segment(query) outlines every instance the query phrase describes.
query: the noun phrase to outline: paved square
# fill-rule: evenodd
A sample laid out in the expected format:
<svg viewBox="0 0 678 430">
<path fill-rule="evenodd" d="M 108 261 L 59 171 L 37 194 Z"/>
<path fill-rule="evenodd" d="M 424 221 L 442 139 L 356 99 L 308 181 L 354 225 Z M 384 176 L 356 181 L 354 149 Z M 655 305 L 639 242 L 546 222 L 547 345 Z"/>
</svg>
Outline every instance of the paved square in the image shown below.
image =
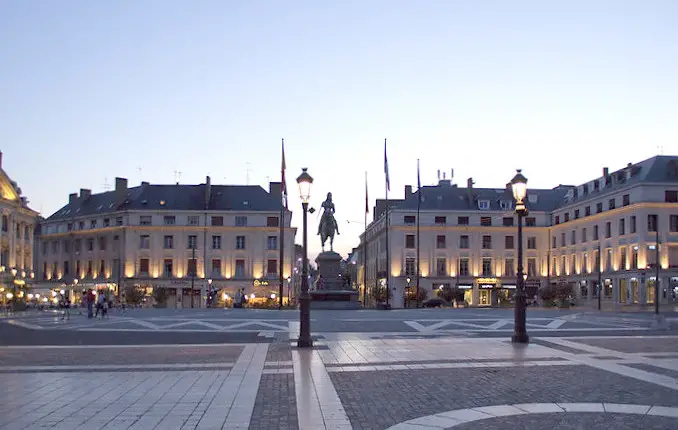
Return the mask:
<svg viewBox="0 0 678 430">
<path fill-rule="evenodd" d="M 285 334 L 261 343 L 190 345 L 0 347 L 0 428 L 10 430 L 44 428 L 67 429 L 312 429 L 457 429 L 543 428 L 560 429 L 587 428 L 617 429 L 638 428 L 678 428 L 678 337 L 536 337 L 529 346 L 516 346 L 502 338 L 394 338 L 318 341 L 313 349 L 296 349 Z"/>
</svg>

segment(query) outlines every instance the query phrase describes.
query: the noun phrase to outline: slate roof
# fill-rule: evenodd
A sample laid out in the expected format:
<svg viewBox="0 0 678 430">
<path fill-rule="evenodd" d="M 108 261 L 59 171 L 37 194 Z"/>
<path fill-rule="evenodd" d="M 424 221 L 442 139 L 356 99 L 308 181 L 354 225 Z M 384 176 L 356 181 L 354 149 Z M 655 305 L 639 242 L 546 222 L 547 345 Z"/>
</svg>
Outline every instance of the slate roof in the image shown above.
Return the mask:
<svg viewBox="0 0 678 430">
<path fill-rule="evenodd" d="M 282 202 L 280 198 L 270 194 L 260 186 L 220 185 L 212 185 L 210 191 L 210 201 L 206 208 L 206 184 L 196 185 L 154 185 L 147 184 L 136 187 L 128 188 L 127 192 L 121 200 L 114 190 L 92 195 L 88 198 L 76 197 L 73 202 L 66 205 L 47 218 L 47 221 L 102 214 L 130 210 L 175 211 L 179 210 L 196 211 L 212 210 L 219 211 L 280 211 Z"/>
</svg>

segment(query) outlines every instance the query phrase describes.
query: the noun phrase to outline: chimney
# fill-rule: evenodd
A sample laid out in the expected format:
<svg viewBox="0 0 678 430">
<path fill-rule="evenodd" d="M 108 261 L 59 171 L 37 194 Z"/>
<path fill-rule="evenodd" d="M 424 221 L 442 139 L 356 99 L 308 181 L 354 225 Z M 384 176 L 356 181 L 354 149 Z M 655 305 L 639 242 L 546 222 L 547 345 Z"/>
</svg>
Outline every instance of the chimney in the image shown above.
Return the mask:
<svg viewBox="0 0 678 430">
<path fill-rule="evenodd" d="M 441 187 L 449 187 L 451 186 L 451 182 L 449 179 L 445 179 L 443 175 L 443 179 L 439 180 L 438 186 Z"/>
<path fill-rule="evenodd" d="M 410 185 L 406 185 L 405 188 L 405 199 L 409 198 L 413 193 L 412 192 L 412 186 Z"/>
<path fill-rule="evenodd" d="M 467 188 L 472 189 L 473 189 L 473 185 L 474 183 L 472 178 L 468 178 L 467 181 Z"/>
<path fill-rule="evenodd" d="M 280 182 L 270 182 L 269 185 L 269 193 L 273 196 L 277 198 L 282 202 L 282 183 Z"/>
<path fill-rule="evenodd" d="M 126 196 L 128 188 L 128 181 L 126 178 L 122 178 L 116 177 L 115 180 L 115 196 L 118 203 L 122 202 Z"/>
<path fill-rule="evenodd" d="M 454 169 L 451 169 L 450 181 L 453 181 L 454 177 Z"/>
<path fill-rule="evenodd" d="M 606 178 L 609 176 L 609 171 L 608 167 L 604 167 L 603 170 L 603 177 Z"/>
<path fill-rule="evenodd" d="M 210 205 L 211 197 L 211 180 L 210 176 L 206 176 L 205 191 L 205 208 L 208 209 Z"/>
<path fill-rule="evenodd" d="M 438 168 L 437 174 L 438 180 L 440 180 L 441 174 L 440 175 L 440 171 Z"/>
<path fill-rule="evenodd" d="M 150 185 L 149 182 L 145 181 L 142 181 L 141 184 L 142 187 L 145 187 Z"/>
<path fill-rule="evenodd" d="M 512 186 L 511 182 L 508 182 L 506 185 L 506 191 L 510 193 L 512 193 Z"/>
<path fill-rule="evenodd" d="M 87 189 L 80 189 L 80 197 L 84 199 L 85 200 L 89 199 L 91 196 L 91 190 Z"/>
<path fill-rule="evenodd" d="M 69 195 L 69 204 L 71 204 L 78 198 L 78 194 L 76 193 L 72 193 L 70 194 Z"/>
</svg>

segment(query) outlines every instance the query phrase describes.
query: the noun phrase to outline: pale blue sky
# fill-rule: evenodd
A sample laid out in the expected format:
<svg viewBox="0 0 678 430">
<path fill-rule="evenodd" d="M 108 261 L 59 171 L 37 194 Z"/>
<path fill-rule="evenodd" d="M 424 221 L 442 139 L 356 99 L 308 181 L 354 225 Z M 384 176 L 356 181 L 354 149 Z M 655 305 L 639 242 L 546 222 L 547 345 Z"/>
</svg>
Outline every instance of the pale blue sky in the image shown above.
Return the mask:
<svg viewBox="0 0 678 430">
<path fill-rule="evenodd" d="M 216 183 L 245 183 L 248 162 L 250 183 L 263 184 L 280 177 L 280 138 L 285 137 L 294 224 L 299 224 L 299 203 L 294 180 L 304 165 L 316 179 L 312 204 L 319 205 L 328 190 L 334 194 L 342 235 L 337 238 L 337 249 L 346 254 L 357 242 L 364 213 L 364 170 L 369 170 L 370 204 L 384 196 L 383 139 L 388 138 L 393 198 L 402 197 L 404 184 L 416 184 L 416 158 L 421 158 L 423 184 L 435 183 L 437 169 L 455 169 L 455 180 L 463 185 L 471 175 L 480 187 L 502 187 L 520 166 L 533 187 L 552 187 L 560 183 L 581 183 L 599 175 L 603 165 L 615 169 L 659 153 L 678 154 L 678 1 L 569 0 L 565 1 L 377 1 L 187 1 L 1 0 L 0 5 L 0 147 L 4 154 L 3 167 L 20 185 L 36 209 L 48 216 L 67 201 L 67 195 L 83 187 L 99 191 L 116 176 L 128 177 L 131 182 L 173 183 L 175 170 L 181 171 L 181 183 L 201 183 L 209 173 Z M 319 249 L 317 236 L 310 236 L 311 254 Z"/>
</svg>

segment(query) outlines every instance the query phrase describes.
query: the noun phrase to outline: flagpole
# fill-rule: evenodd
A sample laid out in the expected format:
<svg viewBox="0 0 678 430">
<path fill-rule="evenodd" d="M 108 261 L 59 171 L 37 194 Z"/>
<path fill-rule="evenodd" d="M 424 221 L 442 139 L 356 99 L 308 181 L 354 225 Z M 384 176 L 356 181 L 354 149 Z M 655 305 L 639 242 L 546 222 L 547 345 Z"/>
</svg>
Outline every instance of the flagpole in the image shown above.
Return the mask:
<svg viewBox="0 0 678 430">
<path fill-rule="evenodd" d="M 284 215 L 286 195 L 286 187 L 284 173 L 286 166 L 285 167 L 284 146 L 284 139 L 282 139 L 282 152 L 281 175 L 281 197 L 280 205 L 281 203 L 279 230 L 280 241 L 279 248 L 279 308 L 281 311 L 283 307 L 284 285 L 284 223 L 285 225 Z"/>
<path fill-rule="evenodd" d="M 385 242 L 386 250 L 386 309 L 389 309 L 390 281 L 390 271 L 391 265 L 390 259 L 389 236 L 389 206 L 388 193 L 390 186 L 389 182 L 390 182 L 388 170 L 388 165 L 386 153 L 386 140 L 385 138 L 384 145 L 385 164 L 386 180 L 385 188 L 386 212 L 385 228 L 386 234 Z"/>
<path fill-rule="evenodd" d="M 417 179 L 418 183 L 417 198 L 417 208 L 416 223 L 417 221 L 416 230 L 416 259 L 417 263 L 416 274 L 416 307 L 419 308 L 420 306 L 420 239 L 420 214 L 421 192 L 420 176 L 419 163 L 419 159 L 417 159 Z"/>
<path fill-rule="evenodd" d="M 363 242 L 364 246 L 363 253 L 363 307 L 367 307 L 367 218 L 369 211 L 369 203 L 367 181 L 367 171 L 365 171 L 365 202 L 364 227 L 364 235 Z"/>
</svg>

